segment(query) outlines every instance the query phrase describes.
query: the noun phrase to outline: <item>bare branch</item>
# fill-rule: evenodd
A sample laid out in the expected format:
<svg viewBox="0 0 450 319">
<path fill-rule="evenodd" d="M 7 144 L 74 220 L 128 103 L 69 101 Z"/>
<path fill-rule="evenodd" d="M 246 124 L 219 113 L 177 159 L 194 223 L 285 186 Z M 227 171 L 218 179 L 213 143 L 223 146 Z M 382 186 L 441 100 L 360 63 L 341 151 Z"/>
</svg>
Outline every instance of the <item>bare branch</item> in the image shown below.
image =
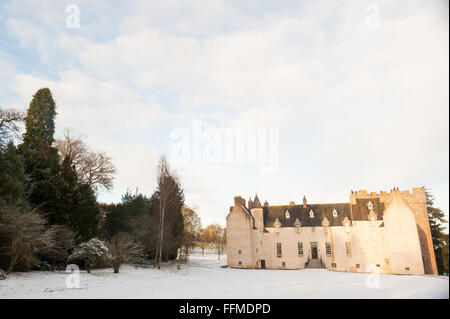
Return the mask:
<svg viewBox="0 0 450 319">
<path fill-rule="evenodd" d="M 116 169 L 112 162 L 112 158 L 104 152 L 99 152 L 91 151 L 79 137 L 71 135 L 70 131 L 66 128 L 64 138 L 56 141 L 56 145 L 63 159 L 68 159 L 74 167 L 80 182 L 88 185 L 97 190 L 100 188 L 111 189 L 113 185 L 114 175 L 116 173 Z"/>
<path fill-rule="evenodd" d="M 24 121 L 25 117 L 25 113 L 19 110 L 14 109 L 10 108 L 4 109 L 0 108 L 0 137 L 7 137 L 11 134 L 19 138 L 19 130 L 18 123 Z"/>
</svg>

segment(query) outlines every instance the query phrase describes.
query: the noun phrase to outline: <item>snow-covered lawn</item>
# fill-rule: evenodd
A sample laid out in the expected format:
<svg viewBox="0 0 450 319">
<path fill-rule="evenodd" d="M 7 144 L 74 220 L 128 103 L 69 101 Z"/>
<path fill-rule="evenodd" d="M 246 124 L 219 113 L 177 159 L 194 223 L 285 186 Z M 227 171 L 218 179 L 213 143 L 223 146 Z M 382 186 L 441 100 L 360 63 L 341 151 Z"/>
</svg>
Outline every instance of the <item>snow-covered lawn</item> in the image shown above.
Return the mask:
<svg viewBox="0 0 450 319">
<path fill-rule="evenodd" d="M 65 284 L 67 274 L 63 272 L 35 272 L 10 274 L 6 280 L 0 281 L 0 299 L 7 298 L 449 298 L 449 284 L 448 277 L 398 275 L 379 275 L 379 288 L 368 288 L 367 281 L 374 283 L 367 274 L 341 273 L 318 269 L 294 270 L 248 270 L 221 268 L 226 262 L 226 255 L 219 262 L 216 255 L 204 255 L 191 255 L 189 262 L 178 271 L 175 263 L 165 263 L 159 271 L 153 268 L 126 266 L 121 269 L 119 274 L 114 274 L 112 269 L 93 270 L 89 275 L 84 271 L 80 272 L 80 289 L 68 289 Z"/>
</svg>

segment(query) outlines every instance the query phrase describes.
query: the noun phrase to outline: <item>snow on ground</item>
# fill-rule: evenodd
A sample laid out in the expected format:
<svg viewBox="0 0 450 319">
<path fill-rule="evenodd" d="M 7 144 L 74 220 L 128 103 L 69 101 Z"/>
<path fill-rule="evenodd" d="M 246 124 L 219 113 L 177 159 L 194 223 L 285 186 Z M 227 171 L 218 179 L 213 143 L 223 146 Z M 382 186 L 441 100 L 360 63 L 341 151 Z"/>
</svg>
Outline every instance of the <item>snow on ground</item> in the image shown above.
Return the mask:
<svg viewBox="0 0 450 319">
<path fill-rule="evenodd" d="M 110 269 L 93 270 L 90 274 L 80 270 L 80 289 L 66 288 L 67 273 L 63 272 L 34 272 L 10 274 L 6 280 L 0 281 L 0 299 L 7 298 L 449 298 L 449 284 L 448 277 L 402 275 L 379 275 L 379 288 L 369 288 L 366 282 L 376 284 L 376 278 L 368 274 L 334 272 L 321 269 L 289 270 L 252 270 L 221 268 L 226 262 L 226 256 L 222 256 L 221 261 L 217 261 L 217 255 L 209 255 L 193 254 L 187 264 L 183 264 L 181 270 L 177 270 L 176 263 L 164 263 L 161 270 L 154 269 L 153 266 L 139 267 L 128 265 L 123 267 L 117 275 Z"/>
</svg>

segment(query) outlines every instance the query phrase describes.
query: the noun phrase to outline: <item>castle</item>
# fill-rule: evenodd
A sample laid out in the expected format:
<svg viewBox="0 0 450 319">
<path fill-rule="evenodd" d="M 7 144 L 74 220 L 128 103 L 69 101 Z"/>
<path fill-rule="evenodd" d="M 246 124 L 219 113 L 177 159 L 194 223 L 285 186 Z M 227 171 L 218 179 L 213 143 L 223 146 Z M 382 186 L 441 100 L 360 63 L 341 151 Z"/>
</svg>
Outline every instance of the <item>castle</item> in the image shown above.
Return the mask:
<svg viewBox="0 0 450 319">
<path fill-rule="evenodd" d="M 262 206 L 257 195 L 246 204 L 244 199 L 239 196 L 234 198 L 234 205 L 227 216 L 227 254 L 228 266 L 236 268 L 287 269 L 320 268 L 336 271 L 361 272 L 395 274 L 438 274 L 426 206 L 426 196 L 424 188 L 413 188 L 412 192 L 395 189 L 389 192 L 369 193 L 364 190 L 352 192 L 348 203 L 325 204 L 309 204 L 304 196 L 300 206 L 292 202 L 288 205 L 270 206 L 266 201 Z"/>
</svg>

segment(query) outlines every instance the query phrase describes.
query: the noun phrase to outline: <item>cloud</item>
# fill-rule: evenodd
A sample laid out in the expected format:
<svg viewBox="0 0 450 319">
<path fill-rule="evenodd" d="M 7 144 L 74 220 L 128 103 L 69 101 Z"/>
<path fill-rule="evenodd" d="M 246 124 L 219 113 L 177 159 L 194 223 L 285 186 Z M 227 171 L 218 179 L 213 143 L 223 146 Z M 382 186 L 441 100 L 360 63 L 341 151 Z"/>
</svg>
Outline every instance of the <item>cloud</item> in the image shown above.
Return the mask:
<svg viewBox="0 0 450 319">
<path fill-rule="evenodd" d="M 68 125 L 89 138 L 89 143 L 112 154 L 119 168 L 115 191 L 100 196 L 106 200 L 118 200 L 124 188 L 137 186 L 150 192 L 154 184 L 153 172 L 158 155 L 170 151 L 170 133 L 177 128 L 190 128 L 194 120 L 221 127 L 279 128 L 280 137 L 279 150 L 280 170 L 272 176 L 261 176 L 256 165 L 175 165 L 186 191 L 188 203 L 198 206 L 205 221 L 223 222 L 234 195 L 247 196 L 257 191 L 273 205 L 298 200 L 305 194 L 314 202 L 345 202 L 351 189 L 366 188 L 370 191 L 428 185 L 438 194 L 437 204 L 448 211 L 448 75 L 448 4 L 418 1 L 377 1 L 380 17 L 379 28 L 368 28 L 368 3 L 288 2 L 282 4 L 223 1 L 164 2 L 138 1 L 124 8 L 99 1 L 88 11 L 86 2 L 80 1 L 81 26 L 80 30 L 68 30 L 61 24 L 65 17 L 63 7 L 11 2 L 3 7 L 7 15 L 7 34 L 20 48 L 39 52 L 38 70 L 14 69 L 7 76 L 2 95 L 6 100 L 17 101 L 27 105 L 36 89 L 43 86 L 51 87 L 58 104 L 58 132 Z"/>
</svg>

